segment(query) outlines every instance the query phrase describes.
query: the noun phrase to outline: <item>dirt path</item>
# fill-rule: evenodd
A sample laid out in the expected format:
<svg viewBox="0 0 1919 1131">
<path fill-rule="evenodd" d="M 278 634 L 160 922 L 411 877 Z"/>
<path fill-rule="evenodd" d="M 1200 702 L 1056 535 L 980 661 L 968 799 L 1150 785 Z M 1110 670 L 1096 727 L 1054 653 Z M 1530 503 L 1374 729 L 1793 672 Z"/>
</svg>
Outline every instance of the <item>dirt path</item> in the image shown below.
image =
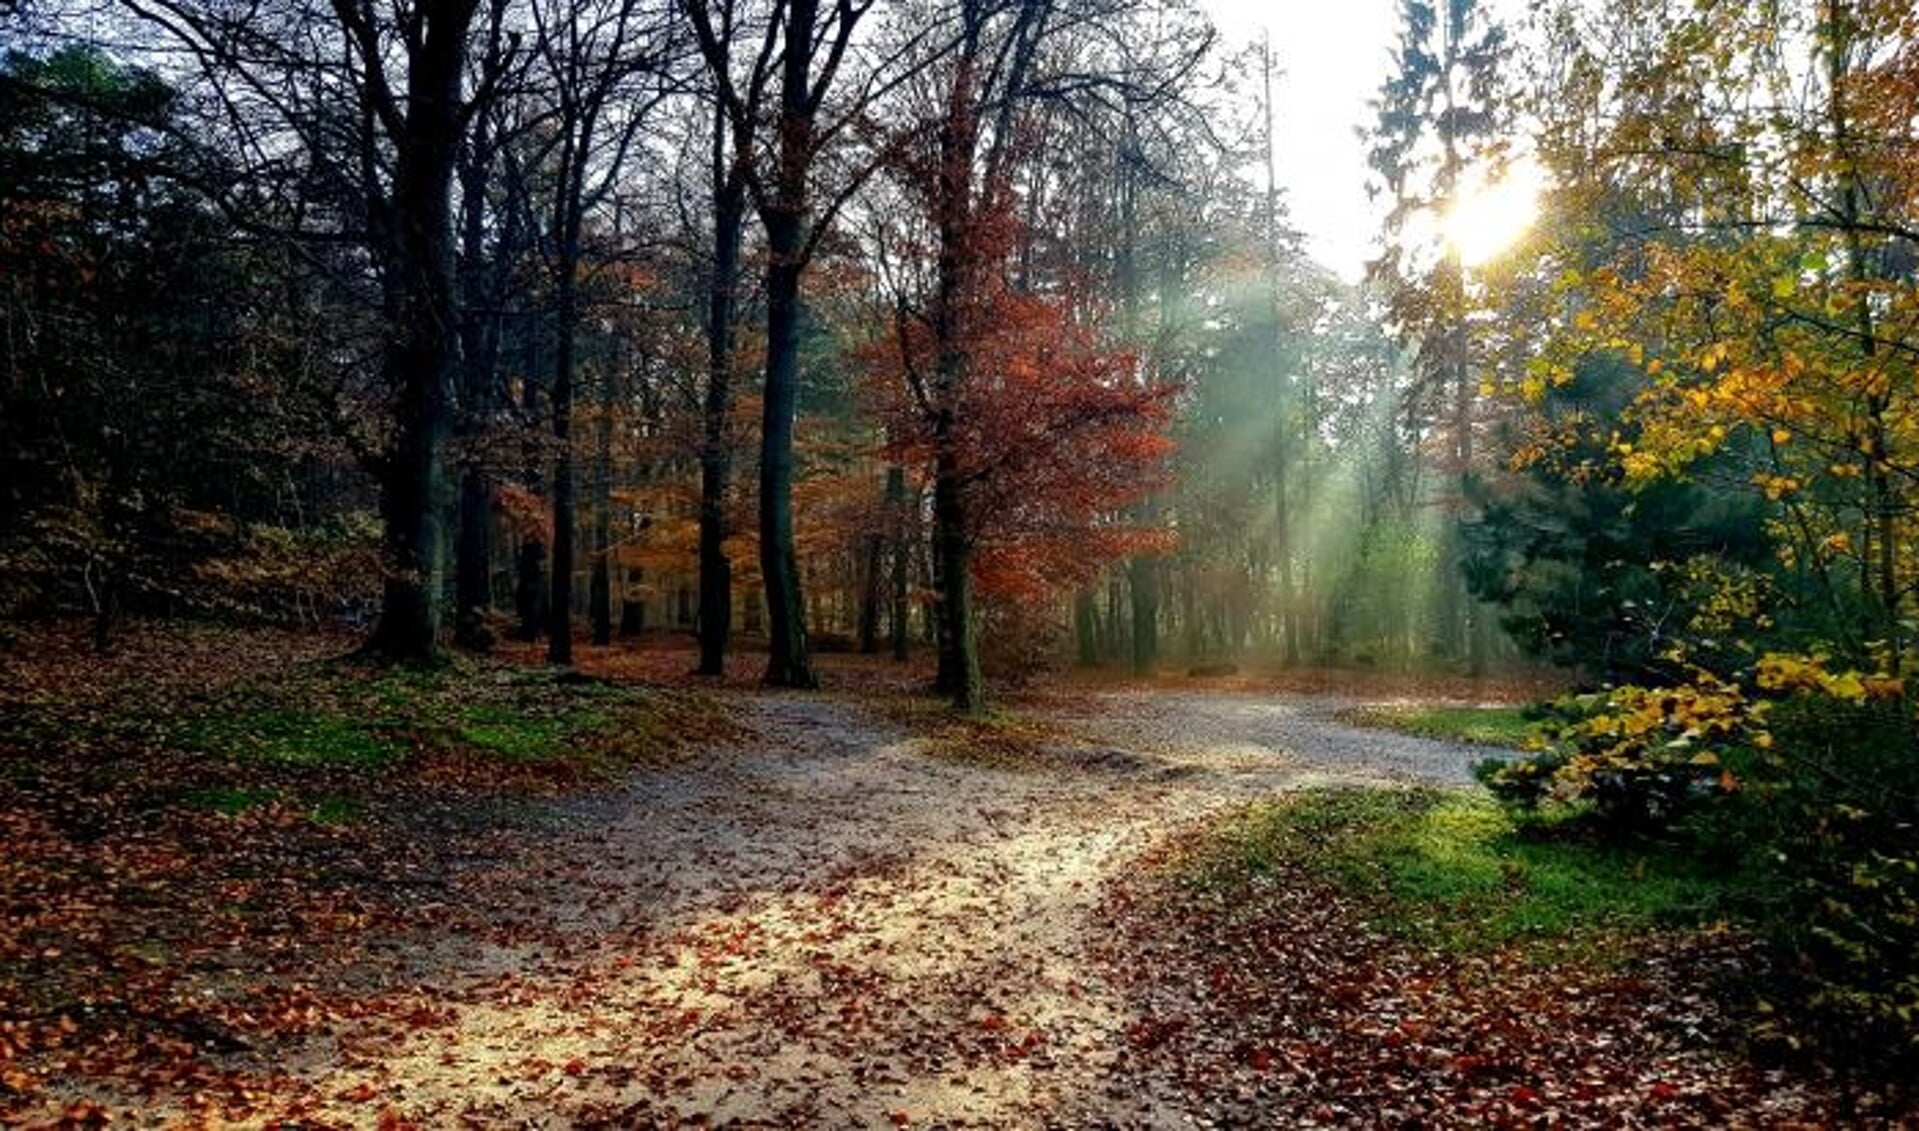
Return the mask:
<svg viewBox="0 0 1919 1131">
<path fill-rule="evenodd" d="M 824 698 L 747 696 L 738 700 L 753 737 L 720 757 L 640 778 L 623 794 L 566 810 L 509 856 L 465 871 L 420 902 L 418 938 L 395 941 L 421 1004 L 416 1011 L 337 1027 L 284 1066 L 321 1116 L 370 1121 L 382 1108 L 429 1125 L 644 1125 L 702 1121 L 764 1124 L 1005 1126 L 1180 1123 L 1185 1102 L 1175 1086 L 1115 1073 L 1133 1017 L 1089 963 L 1103 882 L 1175 826 L 1225 805 L 1313 780 L 1415 776 L 1438 782 L 1462 781 L 1470 750 L 1337 725 L 1326 703 L 1267 702 L 1247 697 L 1132 693 L 1080 703 L 1070 723 L 1087 737 L 1067 772 L 1009 772 L 940 760 L 854 706 Z"/>
</svg>

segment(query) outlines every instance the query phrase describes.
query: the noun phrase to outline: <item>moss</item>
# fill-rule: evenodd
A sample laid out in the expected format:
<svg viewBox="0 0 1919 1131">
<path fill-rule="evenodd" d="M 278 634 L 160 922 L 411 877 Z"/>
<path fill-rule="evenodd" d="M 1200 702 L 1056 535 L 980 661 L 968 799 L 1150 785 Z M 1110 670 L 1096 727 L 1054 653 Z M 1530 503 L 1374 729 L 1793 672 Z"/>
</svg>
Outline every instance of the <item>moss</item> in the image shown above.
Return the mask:
<svg viewBox="0 0 1919 1131">
<path fill-rule="evenodd" d="M 1454 953 L 1481 952 L 1513 944 L 1539 958 L 1562 954 L 1571 949 L 1602 960 L 1627 954 L 1633 935 L 1651 929 L 1696 925 L 1741 914 L 1757 896 L 1755 876 L 1725 870 L 1671 845 L 1616 846 L 1549 835 L 1518 825 L 1491 800 L 1476 794 L 1427 791 L 1312 791 L 1247 810 L 1222 830 L 1190 863 L 1191 881 L 1230 891 L 1259 876 L 1302 871 L 1362 901 L 1374 923 L 1392 934 Z"/>
<path fill-rule="evenodd" d="M 1522 706 L 1429 706 L 1415 707 L 1377 706 L 1360 708 L 1345 712 L 1342 719 L 1355 725 L 1393 730 L 1425 737 L 1471 744 L 1524 749 L 1534 742 L 1538 730 Z"/>
<path fill-rule="evenodd" d="M 405 756 L 404 746 L 376 730 L 379 724 L 359 721 L 328 712 L 280 707 L 258 707 L 211 715 L 187 724 L 183 736 L 186 744 L 207 754 L 242 761 L 260 761 L 276 765 L 315 768 L 377 768 L 397 763 Z"/>
</svg>

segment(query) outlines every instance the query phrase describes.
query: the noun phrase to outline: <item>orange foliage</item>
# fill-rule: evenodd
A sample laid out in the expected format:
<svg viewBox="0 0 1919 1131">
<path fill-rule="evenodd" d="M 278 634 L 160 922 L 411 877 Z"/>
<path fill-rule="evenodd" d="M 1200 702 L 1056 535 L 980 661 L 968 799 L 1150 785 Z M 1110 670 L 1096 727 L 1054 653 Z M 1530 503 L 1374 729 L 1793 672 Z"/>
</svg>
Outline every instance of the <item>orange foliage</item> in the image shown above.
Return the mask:
<svg viewBox="0 0 1919 1131">
<path fill-rule="evenodd" d="M 975 545 L 975 579 L 982 594 L 1033 596 L 1082 584 L 1113 558 L 1170 546 L 1170 533 L 1127 523 L 1119 512 L 1165 482 L 1173 443 L 1166 435 L 1175 388 L 1139 380 L 1133 355 L 1102 345 L 1091 327 L 1071 319 L 1066 301 L 994 285 L 968 323 L 977 328 L 968 340 L 969 370 L 949 391 L 968 516 Z M 929 475 L 934 455 L 931 374 L 935 364 L 934 334 L 925 323 L 909 321 L 863 351 L 872 398 L 888 434 L 887 458 Z"/>
</svg>

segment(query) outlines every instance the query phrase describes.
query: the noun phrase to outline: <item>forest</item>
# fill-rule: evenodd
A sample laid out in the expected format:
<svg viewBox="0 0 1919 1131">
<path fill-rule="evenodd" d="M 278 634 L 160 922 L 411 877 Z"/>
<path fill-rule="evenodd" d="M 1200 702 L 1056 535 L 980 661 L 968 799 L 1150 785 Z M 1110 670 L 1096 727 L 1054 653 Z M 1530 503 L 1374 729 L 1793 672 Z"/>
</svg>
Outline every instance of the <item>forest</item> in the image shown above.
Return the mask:
<svg viewBox="0 0 1919 1131">
<path fill-rule="evenodd" d="M 98 1126 L 1902 1126 L 1919 1111 L 1919 717 L 1904 682 L 1919 665 L 1919 19 L 1907 0 L 1371 0 L 1350 21 L 1202 0 L 11 0 L 0 25 L 0 1124 Z M 1301 79 L 1314 52 L 1349 52 L 1367 87 L 1354 121 Z M 1351 182 L 1333 232 L 1301 188 Z"/>
</svg>

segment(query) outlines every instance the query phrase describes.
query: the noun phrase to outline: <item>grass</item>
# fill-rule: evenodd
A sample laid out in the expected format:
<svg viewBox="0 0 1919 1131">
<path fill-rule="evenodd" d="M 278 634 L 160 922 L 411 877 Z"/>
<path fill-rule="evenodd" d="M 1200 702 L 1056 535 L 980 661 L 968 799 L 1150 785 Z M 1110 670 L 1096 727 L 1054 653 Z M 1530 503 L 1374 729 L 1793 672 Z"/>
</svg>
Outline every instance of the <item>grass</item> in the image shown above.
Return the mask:
<svg viewBox="0 0 1919 1131">
<path fill-rule="evenodd" d="M 1516 825 L 1491 799 L 1467 793 L 1385 790 L 1324 790 L 1254 807 L 1218 833 L 1191 863 L 1193 881 L 1229 891 L 1260 877 L 1302 871 L 1360 900 L 1373 924 L 1393 935 L 1451 953 L 1475 953 L 1512 946 L 1532 957 L 1551 957 L 1573 951 L 1601 961 L 1629 954 L 1633 937 L 1646 931 L 1703 924 L 1736 916 L 1757 882 L 1665 846 L 1611 847 Z"/>
<path fill-rule="evenodd" d="M 583 739 L 611 728 L 612 720 L 607 713 L 590 707 L 566 709 L 556 714 L 533 714 L 515 711 L 500 705 L 482 705 L 464 711 L 458 733 L 459 741 L 478 750 L 513 761 L 538 762 L 563 757 Z"/>
<path fill-rule="evenodd" d="M 1344 720 L 1356 725 L 1394 730 L 1423 737 L 1481 745 L 1523 749 L 1535 737 L 1534 723 L 1526 717 L 1525 708 L 1517 706 L 1375 706 L 1358 708 L 1345 713 Z"/>
<path fill-rule="evenodd" d="M 182 737 L 186 744 L 207 754 L 288 767 L 376 769 L 402 760 L 406 748 L 384 732 L 379 723 L 355 719 L 333 711 L 258 704 L 212 714 L 187 724 Z"/>
<path fill-rule="evenodd" d="M 315 801 L 307 815 L 314 823 L 322 825 L 344 825 L 356 823 L 365 817 L 366 805 L 351 798 L 330 795 L 321 797 Z"/>
<path fill-rule="evenodd" d="M 457 771 L 541 776 L 555 781 L 613 777 L 629 766 L 663 760 L 684 734 L 718 734 L 725 730 L 714 706 L 698 695 L 647 691 L 540 669 L 524 669 L 458 658 L 428 670 L 373 670 L 341 662 L 310 664 L 277 675 L 276 680 L 233 688 L 174 728 L 172 739 L 182 747 L 231 763 L 292 771 L 386 772 L 405 764 L 466 767 Z"/>
</svg>

